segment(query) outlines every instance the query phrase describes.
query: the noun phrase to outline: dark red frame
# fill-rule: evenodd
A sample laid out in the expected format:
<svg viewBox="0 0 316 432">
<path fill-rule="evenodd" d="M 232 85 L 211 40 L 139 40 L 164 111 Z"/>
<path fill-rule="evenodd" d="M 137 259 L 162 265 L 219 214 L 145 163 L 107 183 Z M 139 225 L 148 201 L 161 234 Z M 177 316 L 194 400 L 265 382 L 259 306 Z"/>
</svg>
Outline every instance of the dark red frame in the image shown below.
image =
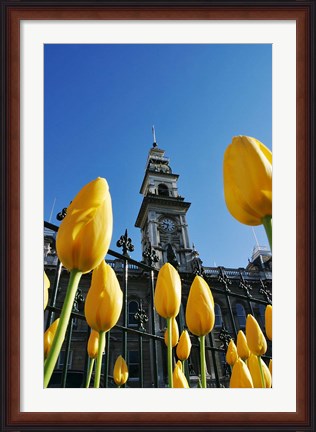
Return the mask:
<svg viewBox="0 0 316 432">
<path fill-rule="evenodd" d="M 3 46 L 2 57 L 3 62 L 2 73 L 3 83 L 2 116 L 3 128 L 1 178 L 2 182 L 1 225 L 3 244 L 2 268 L 1 276 L 3 285 L 1 306 L 3 323 L 1 336 L 2 368 L 2 430 L 132 430 L 152 430 L 163 427 L 174 430 L 197 430 L 206 428 L 212 430 L 258 430 L 313 430 L 314 421 L 313 386 L 314 356 L 311 351 L 314 319 L 311 313 L 313 304 L 311 295 L 314 279 L 312 256 L 314 248 L 314 223 L 312 219 L 314 204 L 313 188 L 314 176 L 313 144 L 314 108 L 314 77 L 310 75 L 314 69 L 314 54 L 311 48 L 314 35 L 315 1 L 260 2 L 256 1 L 232 2 L 223 1 L 217 2 L 206 1 L 195 4 L 191 2 L 142 2 L 71 2 L 57 1 L 53 3 L 45 0 L 38 3 L 26 1 L 2 1 Z M 297 226 L 296 234 L 297 248 L 297 296 L 297 332 L 296 336 L 297 350 L 297 411 L 293 413 L 162 413 L 60 413 L 20 412 L 20 359 L 19 308 L 20 296 L 19 249 L 20 239 L 19 224 L 20 212 L 20 130 L 19 126 L 20 100 L 19 76 L 20 54 L 20 20 L 44 20 L 121 19 L 203 20 L 207 19 L 226 20 L 295 20 L 297 24 Z"/>
</svg>

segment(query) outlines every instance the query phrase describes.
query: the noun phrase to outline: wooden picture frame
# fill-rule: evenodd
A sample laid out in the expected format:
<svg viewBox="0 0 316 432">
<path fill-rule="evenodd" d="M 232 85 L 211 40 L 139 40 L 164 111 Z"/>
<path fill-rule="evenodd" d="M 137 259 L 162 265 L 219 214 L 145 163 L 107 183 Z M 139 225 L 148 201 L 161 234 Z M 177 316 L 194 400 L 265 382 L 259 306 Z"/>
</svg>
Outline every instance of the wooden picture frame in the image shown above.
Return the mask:
<svg viewBox="0 0 316 432">
<path fill-rule="evenodd" d="M 312 380 L 314 368 L 314 357 L 312 340 L 315 318 L 312 312 L 314 298 L 311 293 L 314 286 L 314 255 L 315 235 L 313 218 L 315 200 L 314 193 L 314 128 L 315 124 L 314 93 L 315 77 L 311 75 L 315 69 L 315 59 L 312 50 L 314 37 L 315 1 L 273 1 L 266 4 L 258 1 L 181 2 L 119 2 L 101 1 L 97 2 L 77 1 L 69 2 L 59 1 L 52 3 L 45 0 L 39 3 L 24 1 L 2 1 L 2 87 L 3 93 L 1 118 L 3 127 L 2 140 L 1 178 L 2 182 L 1 218 L 2 257 L 1 325 L 2 421 L 2 430 L 154 430 L 161 428 L 173 430 L 260 430 L 313 430 L 314 420 L 314 390 Z M 20 20 L 90 20 L 154 20 L 208 20 L 295 20 L 297 25 L 297 174 L 297 229 L 296 233 L 297 255 L 296 281 L 297 327 L 296 341 L 297 345 L 296 373 L 297 391 L 297 412 L 200 413 L 154 412 L 80 413 L 20 412 L 20 314 L 20 274 L 19 270 L 20 254 L 20 95 Z"/>
</svg>

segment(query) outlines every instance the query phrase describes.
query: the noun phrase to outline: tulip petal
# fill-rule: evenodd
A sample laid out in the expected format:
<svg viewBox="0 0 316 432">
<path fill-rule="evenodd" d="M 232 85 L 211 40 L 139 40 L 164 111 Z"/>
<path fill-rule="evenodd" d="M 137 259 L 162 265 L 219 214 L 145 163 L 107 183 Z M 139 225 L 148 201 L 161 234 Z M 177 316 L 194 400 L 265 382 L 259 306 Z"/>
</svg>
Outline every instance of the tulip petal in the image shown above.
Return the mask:
<svg viewBox="0 0 316 432">
<path fill-rule="evenodd" d="M 108 186 L 106 179 L 99 178 L 89 183 L 82 188 L 67 209 L 67 214 L 61 224 L 57 234 L 56 245 L 58 257 L 68 270 L 76 269 L 84 273 L 91 271 L 104 259 L 111 241 L 113 224 L 111 199 Z"/>
<path fill-rule="evenodd" d="M 246 320 L 246 337 L 248 346 L 251 352 L 258 356 L 264 355 L 267 350 L 267 343 L 262 331 L 256 319 L 249 313 Z"/>
<path fill-rule="evenodd" d="M 250 354 L 250 351 L 248 346 L 246 337 L 243 331 L 241 330 L 239 330 L 237 337 L 237 352 L 239 356 L 240 357 L 244 360 L 248 358 Z"/>
<path fill-rule="evenodd" d="M 175 317 L 178 315 L 181 303 L 181 281 L 178 271 L 169 263 L 165 263 L 159 271 L 155 289 L 154 302 L 157 313 L 161 316 L 165 318 L 170 318 Z"/>
<path fill-rule="evenodd" d="M 200 276 L 196 276 L 191 286 L 186 307 L 186 323 L 191 333 L 197 336 L 204 336 L 210 332 L 213 329 L 215 321 L 214 306 L 214 300 L 210 288 L 204 279 Z"/>
<path fill-rule="evenodd" d="M 265 312 L 265 328 L 268 339 L 272 341 L 272 307 L 271 305 L 267 305 Z"/>
<path fill-rule="evenodd" d="M 113 374 L 113 378 L 116 384 L 116 385 L 120 386 L 125 384 L 127 382 L 129 373 L 128 372 L 128 368 L 126 363 L 123 357 L 120 355 L 117 359 L 114 366 Z"/>
<path fill-rule="evenodd" d="M 243 136 L 238 136 L 233 138 L 232 142 L 225 151 L 223 167 L 225 200 L 228 209 L 232 215 L 240 222 L 249 225 L 257 225 L 262 224 L 262 217 L 272 215 L 272 153 L 259 141 L 254 138 Z"/>
<path fill-rule="evenodd" d="M 254 387 L 252 378 L 249 370 L 246 364 L 239 358 L 233 367 L 230 382 L 230 388 L 252 388 Z"/>
<path fill-rule="evenodd" d="M 106 332 L 112 328 L 117 322 L 120 316 L 123 304 L 123 295 L 114 270 L 108 265 L 103 260 L 97 268 L 95 268 L 92 274 L 91 286 L 88 292 L 85 303 L 85 313 L 86 319 L 90 327 L 98 332 Z"/>
<path fill-rule="evenodd" d="M 178 358 L 182 361 L 186 360 L 189 357 L 192 345 L 189 334 L 188 334 L 187 330 L 184 330 L 181 335 L 176 349 L 176 353 Z"/>
<path fill-rule="evenodd" d="M 228 346 L 226 354 L 226 362 L 231 366 L 233 366 L 236 362 L 238 358 L 237 348 L 233 340 L 234 339 L 231 339 Z"/>
<path fill-rule="evenodd" d="M 182 368 L 180 365 L 176 364 L 176 365 L 173 372 L 173 388 L 189 388 L 189 386 L 186 378 L 182 370 Z"/>
</svg>

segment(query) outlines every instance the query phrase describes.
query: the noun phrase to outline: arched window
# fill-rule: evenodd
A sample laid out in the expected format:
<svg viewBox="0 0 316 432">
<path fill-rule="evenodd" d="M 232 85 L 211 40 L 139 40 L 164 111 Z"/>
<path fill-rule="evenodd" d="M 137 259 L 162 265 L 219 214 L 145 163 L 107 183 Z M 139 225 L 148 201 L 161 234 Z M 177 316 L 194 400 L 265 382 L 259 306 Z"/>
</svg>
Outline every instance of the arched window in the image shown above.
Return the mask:
<svg viewBox="0 0 316 432">
<path fill-rule="evenodd" d="M 236 313 L 239 326 L 240 329 L 244 329 L 246 324 L 246 315 L 245 310 L 242 304 L 238 303 L 236 303 Z"/>
<path fill-rule="evenodd" d="M 223 322 L 221 309 L 219 305 L 215 303 L 215 327 L 218 328 L 222 327 Z"/>
<path fill-rule="evenodd" d="M 131 327 L 137 327 L 138 325 L 138 323 L 136 319 L 135 318 L 135 314 L 137 313 L 139 306 L 138 302 L 134 300 L 133 300 L 129 302 L 128 307 L 128 326 Z"/>
<path fill-rule="evenodd" d="M 139 379 L 140 366 L 140 362 L 139 351 L 134 351 L 130 350 L 129 352 L 128 350 L 128 365 L 129 379 L 133 380 L 134 381 Z"/>
<path fill-rule="evenodd" d="M 162 183 L 158 185 L 158 194 L 161 195 L 165 196 L 169 196 L 169 192 L 168 187 L 164 184 Z"/>
</svg>

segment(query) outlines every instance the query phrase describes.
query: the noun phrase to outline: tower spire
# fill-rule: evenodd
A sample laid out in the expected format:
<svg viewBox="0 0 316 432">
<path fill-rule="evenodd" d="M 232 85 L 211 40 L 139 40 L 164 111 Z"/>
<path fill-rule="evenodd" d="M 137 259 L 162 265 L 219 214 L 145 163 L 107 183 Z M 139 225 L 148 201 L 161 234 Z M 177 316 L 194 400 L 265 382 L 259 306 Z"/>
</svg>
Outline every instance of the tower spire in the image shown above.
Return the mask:
<svg viewBox="0 0 316 432">
<path fill-rule="evenodd" d="M 157 145 L 156 138 L 155 127 L 153 124 L 152 128 L 153 140 L 153 147 L 156 147 Z"/>
</svg>

